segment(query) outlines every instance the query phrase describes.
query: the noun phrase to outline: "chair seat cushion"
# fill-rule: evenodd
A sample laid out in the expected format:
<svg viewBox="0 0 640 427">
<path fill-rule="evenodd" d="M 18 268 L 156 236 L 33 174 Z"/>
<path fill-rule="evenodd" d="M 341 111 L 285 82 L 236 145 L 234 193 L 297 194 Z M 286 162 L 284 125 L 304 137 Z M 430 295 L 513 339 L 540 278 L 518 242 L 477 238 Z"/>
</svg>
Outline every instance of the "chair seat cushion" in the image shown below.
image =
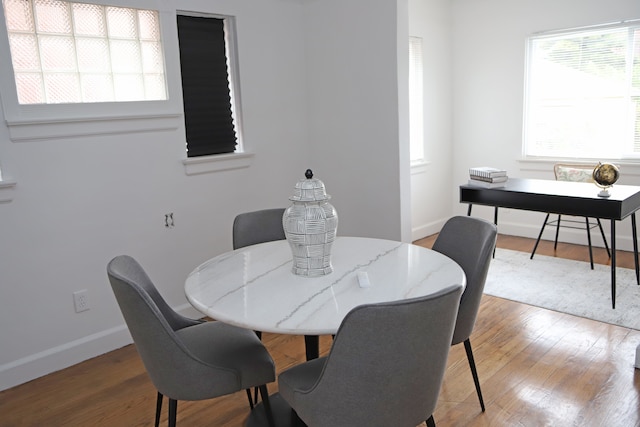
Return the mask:
<svg viewBox="0 0 640 427">
<path fill-rule="evenodd" d="M 275 369 L 273 360 L 255 332 L 230 325 L 217 321 L 212 321 L 175 331 L 178 337 L 195 357 L 205 364 L 212 366 L 235 371 L 239 384 L 239 389 L 245 389 L 275 381 Z M 221 345 L 217 343 L 225 343 Z"/>
</svg>

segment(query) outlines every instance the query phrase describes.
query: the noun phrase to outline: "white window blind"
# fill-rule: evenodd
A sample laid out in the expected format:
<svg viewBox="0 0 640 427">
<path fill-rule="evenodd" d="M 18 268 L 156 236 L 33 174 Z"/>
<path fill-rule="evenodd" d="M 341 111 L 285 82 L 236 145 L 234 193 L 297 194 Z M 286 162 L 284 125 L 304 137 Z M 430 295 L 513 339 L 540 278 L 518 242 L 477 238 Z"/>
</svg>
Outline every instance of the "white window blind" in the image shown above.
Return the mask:
<svg viewBox="0 0 640 427">
<path fill-rule="evenodd" d="M 410 158 L 411 162 L 418 162 L 424 159 L 424 114 L 423 71 L 422 38 L 416 37 L 409 37 L 409 58 L 410 62 L 409 71 L 409 114 L 410 136 Z"/>
<path fill-rule="evenodd" d="M 117 7 L 53 0 L 3 0 L 4 10 L 18 100 L 20 105 L 39 104 L 113 102 L 155 100 L 167 100 L 162 42 L 161 42 L 158 11 Z"/>
<path fill-rule="evenodd" d="M 640 21 L 630 23 L 538 35 L 529 38 L 524 130 L 525 152 L 526 156 L 615 159 L 640 157 Z"/>
</svg>

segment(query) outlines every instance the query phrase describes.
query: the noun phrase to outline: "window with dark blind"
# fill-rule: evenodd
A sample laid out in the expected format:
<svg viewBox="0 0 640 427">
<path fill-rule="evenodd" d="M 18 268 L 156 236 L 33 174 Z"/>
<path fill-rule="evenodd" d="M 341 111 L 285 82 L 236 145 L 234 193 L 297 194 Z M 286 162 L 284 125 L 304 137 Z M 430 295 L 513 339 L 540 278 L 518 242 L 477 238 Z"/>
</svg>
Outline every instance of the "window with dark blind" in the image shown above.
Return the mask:
<svg viewBox="0 0 640 427">
<path fill-rule="evenodd" d="M 233 93 L 231 83 L 225 29 L 225 18 L 177 15 L 177 23 L 179 42 L 183 97 L 187 147 L 187 157 L 194 157 L 235 152 L 238 141 L 234 117 Z"/>
</svg>

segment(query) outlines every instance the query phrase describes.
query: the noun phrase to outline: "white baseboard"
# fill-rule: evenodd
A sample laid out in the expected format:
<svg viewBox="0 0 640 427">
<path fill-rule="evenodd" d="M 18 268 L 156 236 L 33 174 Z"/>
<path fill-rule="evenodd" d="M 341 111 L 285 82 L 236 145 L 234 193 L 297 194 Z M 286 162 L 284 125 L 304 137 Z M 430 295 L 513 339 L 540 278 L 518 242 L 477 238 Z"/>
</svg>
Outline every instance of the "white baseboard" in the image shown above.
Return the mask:
<svg viewBox="0 0 640 427">
<path fill-rule="evenodd" d="M 509 235 L 527 237 L 537 239 L 540 230 L 541 224 L 532 226 L 515 223 L 498 221 L 498 233 Z M 562 228 L 560 232 L 559 241 L 581 245 L 588 245 L 586 230 Z M 633 251 L 633 238 L 629 235 L 621 235 L 616 233 L 616 250 Z M 591 229 L 591 236 L 592 246 L 604 248 L 601 233 L 596 229 Z M 555 228 L 547 226 L 542 237 L 543 240 L 549 240 L 553 241 L 555 237 Z M 609 221 L 607 220 L 603 225 L 608 244 L 611 247 L 610 236 Z"/>
<path fill-rule="evenodd" d="M 27 382 L 48 374 L 68 367 L 97 356 L 122 347 L 132 342 L 129 332 L 125 325 L 103 331 L 24 357 L 0 366 L 0 390 L 4 390 Z"/>
<path fill-rule="evenodd" d="M 537 239 L 542 223 L 537 224 L 526 224 L 519 222 L 507 221 L 498 219 L 498 232 L 502 234 Z M 412 242 L 428 236 L 438 233 L 446 221 L 446 218 L 412 228 Z M 586 230 L 578 229 L 562 228 L 560 234 L 559 241 L 569 243 L 583 245 L 587 245 Z M 633 251 L 633 243 L 632 236 L 616 232 L 616 250 Z M 592 246 L 604 248 L 604 246 L 600 232 L 596 229 L 591 229 L 591 234 Z M 555 228 L 551 226 L 547 226 L 542 237 L 543 240 L 553 240 L 555 237 Z M 602 223 L 608 243 L 610 247 L 610 227 L 609 220 L 606 220 Z"/>
<path fill-rule="evenodd" d="M 5 390 L 74 365 L 81 362 L 117 349 L 132 343 L 132 338 L 125 324 L 118 326 L 66 343 L 24 357 L 0 366 L 0 391 Z M 202 317 L 202 314 L 198 312 L 187 303 L 175 309 L 183 315 L 194 318 Z"/>
<path fill-rule="evenodd" d="M 411 229 L 411 240 L 414 241 L 421 239 L 425 237 L 430 236 L 439 232 L 446 221 L 446 219 L 435 221 L 430 223 L 421 225 Z"/>
</svg>

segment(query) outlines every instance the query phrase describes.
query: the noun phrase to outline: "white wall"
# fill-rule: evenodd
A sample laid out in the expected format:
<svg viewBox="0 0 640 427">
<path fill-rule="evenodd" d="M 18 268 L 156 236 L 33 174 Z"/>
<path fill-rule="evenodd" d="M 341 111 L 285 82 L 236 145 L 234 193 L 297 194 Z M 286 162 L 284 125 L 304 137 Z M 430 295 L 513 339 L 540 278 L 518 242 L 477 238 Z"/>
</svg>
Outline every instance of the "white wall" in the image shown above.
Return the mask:
<svg viewBox="0 0 640 427">
<path fill-rule="evenodd" d="M 398 5 L 407 1 L 324 0 L 309 2 L 304 14 L 308 25 L 306 58 L 309 69 L 308 89 L 309 99 L 309 146 L 313 160 L 310 166 L 325 184 L 339 215 L 338 233 L 359 236 L 370 235 L 373 229 L 375 237 L 410 240 L 410 235 L 402 236 L 400 186 L 399 103 L 397 42 L 400 36 L 396 24 Z M 406 10 L 403 31 L 406 35 Z M 408 156 L 408 144 L 403 149 Z M 406 222 L 411 221 L 407 211 Z M 403 101 L 408 104 L 407 93 Z"/>
<path fill-rule="evenodd" d="M 187 176 L 181 162 L 184 156 L 184 129 L 166 131 L 17 143 L 10 141 L 6 124 L 0 124 L 0 164 L 4 177 L 17 181 L 11 202 L 0 203 L 0 387 L 2 390 L 131 342 L 106 277 L 106 264 L 113 256 L 125 253 L 139 259 L 171 306 L 188 310 L 182 289 L 186 275 L 202 261 L 231 249 L 231 226 L 234 216 L 241 211 L 288 205 L 294 184 L 310 166 L 325 183 L 341 218 L 338 233 L 401 239 L 398 94 L 396 49 L 397 5 L 404 1 L 384 0 L 371 5 L 367 0 L 331 1 L 299 0 L 180 0 L 162 2 L 180 9 L 236 15 L 246 151 L 256 153 L 250 168 Z M 73 311 L 72 292 L 87 288 L 91 310 L 78 314 Z M 175 228 L 164 228 L 164 213 L 174 212 Z"/>
<path fill-rule="evenodd" d="M 486 165 L 505 168 L 512 177 L 553 179 L 552 161 L 539 163 L 521 161 L 525 44 L 525 38 L 533 33 L 548 30 L 577 27 L 630 19 L 640 18 L 640 2 L 636 0 L 614 0 L 605 2 L 597 0 L 482 0 L 452 0 L 453 104 L 454 178 L 449 193 L 454 213 L 466 214 L 466 206 L 459 203 L 457 186 L 468 180 L 468 167 Z M 543 214 L 500 209 L 499 231 L 503 233 L 536 237 L 544 218 Z M 640 172 L 638 166 L 622 163 L 620 184 L 640 185 Z M 618 249 L 632 250 L 629 219 L 618 225 Z M 564 230 L 560 235 L 570 241 L 586 244 L 585 232 Z M 493 220 L 493 208 L 474 207 L 474 214 Z M 593 243 L 600 245 L 601 241 L 596 236 Z M 554 235 L 550 232 L 547 238 L 552 239 Z"/>
<path fill-rule="evenodd" d="M 425 163 L 412 168 L 411 184 L 412 241 L 439 232 L 443 222 L 451 215 L 450 195 L 453 179 L 452 164 L 453 160 L 451 78 L 451 2 L 447 0 L 409 0 L 409 32 L 411 36 L 421 37 L 423 42 L 424 78 L 423 82 L 424 96 L 424 119 Z"/>
</svg>

